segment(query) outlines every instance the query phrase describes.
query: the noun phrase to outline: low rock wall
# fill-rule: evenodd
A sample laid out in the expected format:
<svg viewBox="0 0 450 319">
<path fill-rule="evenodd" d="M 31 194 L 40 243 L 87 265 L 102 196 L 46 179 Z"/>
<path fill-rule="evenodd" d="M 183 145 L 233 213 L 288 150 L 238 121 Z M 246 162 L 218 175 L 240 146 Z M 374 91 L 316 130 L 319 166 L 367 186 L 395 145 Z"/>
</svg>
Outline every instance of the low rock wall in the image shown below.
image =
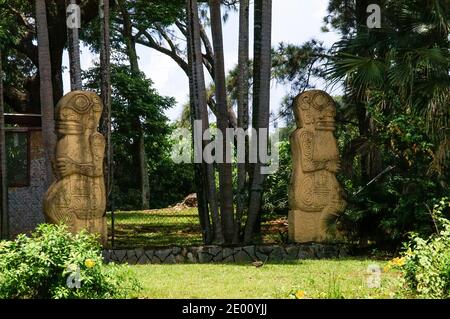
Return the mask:
<svg viewBox="0 0 450 319">
<path fill-rule="evenodd" d="M 187 263 L 246 263 L 258 261 L 280 262 L 307 259 L 321 259 L 345 257 L 348 252 L 347 248 L 342 245 L 329 245 L 310 243 L 312 244 L 290 245 L 257 245 L 238 247 L 206 246 L 194 247 L 176 247 L 161 249 L 112 249 L 103 251 L 103 255 L 106 262 L 124 263 L 133 264 L 164 264 Z"/>
</svg>

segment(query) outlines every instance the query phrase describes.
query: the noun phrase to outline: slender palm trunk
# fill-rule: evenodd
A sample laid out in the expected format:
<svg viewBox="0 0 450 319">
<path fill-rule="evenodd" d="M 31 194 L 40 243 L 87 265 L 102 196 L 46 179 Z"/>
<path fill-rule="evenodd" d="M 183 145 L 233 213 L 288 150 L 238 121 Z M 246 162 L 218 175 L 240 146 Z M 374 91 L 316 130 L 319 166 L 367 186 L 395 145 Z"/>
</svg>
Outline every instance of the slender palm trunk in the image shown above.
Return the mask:
<svg viewBox="0 0 450 319">
<path fill-rule="evenodd" d="M 6 165 L 6 156 L 5 133 L 4 108 L 3 91 L 3 81 L 2 58 L 2 53 L 0 49 L 0 240 L 9 238 L 8 223 L 8 201 L 7 197 L 8 191 L 7 192 Z"/>
<path fill-rule="evenodd" d="M 242 128 L 245 132 L 248 128 L 249 118 L 248 110 L 249 92 L 249 80 L 248 76 L 249 56 L 249 0 L 240 0 L 239 35 L 238 60 L 239 69 L 238 74 L 238 128 Z M 246 194 L 247 176 L 246 168 L 248 161 L 248 139 L 246 136 L 245 145 L 245 163 L 237 163 L 238 174 L 237 205 L 234 236 L 234 242 L 236 243 L 240 242 L 241 224 L 242 216 L 244 211 Z"/>
<path fill-rule="evenodd" d="M 36 14 L 38 45 L 39 65 L 40 87 L 40 96 L 42 120 L 42 129 L 46 168 L 46 182 L 49 186 L 51 184 L 54 178 L 52 166 L 52 162 L 54 158 L 54 153 L 56 141 L 54 115 L 54 109 L 53 92 L 52 79 L 49 36 L 48 34 L 47 21 L 46 5 L 45 0 L 36 0 Z"/>
<path fill-rule="evenodd" d="M 254 51 L 254 66 L 253 107 L 253 126 L 256 130 L 258 134 L 258 139 L 263 138 L 260 133 L 261 129 L 267 129 L 267 135 L 265 136 L 268 140 L 268 133 L 270 109 L 270 90 L 271 68 L 271 16 L 272 0 L 255 0 Z M 261 174 L 261 169 L 264 164 L 261 159 L 258 151 L 258 161 L 253 167 L 252 182 L 251 180 L 248 219 L 245 227 L 244 240 L 247 244 L 252 241 L 256 225 L 259 219 L 264 180 L 265 175 Z M 258 150 L 261 147 L 258 140 Z"/>
<path fill-rule="evenodd" d="M 100 40 L 101 44 L 100 62 L 101 74 L 101 96 L 104 106 L 101 123 L 101 131 L 105 137 L 106 142 L 105 171 L 105 182 L 107 193 L 107 198 L 109 197 L 112 187 L 112 162 L 111 123 L 111 87 L 110 64 L 110 39 L 109 12 L 110 14 L 109 5 L 109 0 L 99 0 L 99 10 L 101 21 L 100 32 L 101 36 Z"/>
<path fill-rule="evenodd" d="M 71 29 L 69 28 L 67 29 L 68 39 L 68 47 L 69 57 L 70 71 L 71 89 L 72 91 L 77 90 L 82 90 L 81 69 L 80 53 L 79 34 L 79 29 L 75 27 Z M 77 0 L 69 0 L 71 1 L 66 0 L 66 7 L 69 3 L 72 4 L 77 4 Z"/>
<path fill-rule="evenodd" d="M 140 119 L 138 118 L 134 120 L 139 124 L 138 132 L 139 132 L 138 148 L 141 194 L 141 209 L 149 209 L 150 199 L 150 187 L 148 167 L 148 159 L 145 148 L 145 136 Z M 122 32 L 125 41 L 127 53 L 129 59 L 131 71 L 134 75 L 140 73 L 136 48 L 136 43 L 132 33 L 132 26 L 130 16 L 124 0 L 119 0 L 118 4 L 123 18 L 123 28 Z"/>
<path fill-rule="evenodd" d="M 192 120 L 201 120 L 201 135 L 209 127 L 209 123 L 207 111 L 206 98 L 206 92 L 203 65 L 203 58 L 201 50 L 200 25 L 198 14 L 198 9 L 197 0 L 187 0 L 188 32 L 190 72 L 193 104 Z M 207 187 L 207 196 L 213 224 L 214 240 L 219 243 L 223 242 L 222 230 L 219 212 L 217 203 L 217 199 L 214 169 L 212 164 L 205 164 L 202 158 L 203 181 Z M 203 141 L 199 151 L 202 152 L 205 146 L 208 141 Z"/>
<path fill-rule="evenodd" d="M 226 82 L 224 61 L 223 42 L 220 0 L 210 0 L 210 4 L 211 26 L 214 52 L 215 84 L 215 91 L 217 104 L 218 118 L 217 117 L 218 128 L 222 133 L 223 155 L 221 161 L 218 165 L 219 171 L 220 197 L 220 206 L 222 226 L 225 242 L 230 244 L 233 240 L 234 227 L 233 208 L 233 191 L 232 178 L 231 155 L 226 153 L 231 153 L 229 142 L 226 136 L 226 131 L 228 127 L 228 111 L 226 89 Z"/>
</svg>

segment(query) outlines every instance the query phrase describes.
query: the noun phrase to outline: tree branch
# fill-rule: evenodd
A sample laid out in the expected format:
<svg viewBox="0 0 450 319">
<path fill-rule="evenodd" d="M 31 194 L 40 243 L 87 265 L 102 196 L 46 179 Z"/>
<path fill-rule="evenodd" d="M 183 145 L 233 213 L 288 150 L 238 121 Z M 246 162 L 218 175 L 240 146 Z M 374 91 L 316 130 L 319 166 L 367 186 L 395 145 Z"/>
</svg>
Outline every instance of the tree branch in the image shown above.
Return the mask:
<svg viewBox="0 0 450 319">
<path fill-rule="evenodd" d="M 210 41 L 203 26 L 203 25 L 200 24 L 200 36 L 204 45 L 206 51 L 206 55 L 205 55 L 211 65 L 214 66 L 214 52 Z"/>
<path fill-rule="evenodd" d="M 136 43 L 152 48 L 170 57 L 182 68 L 184 72 L 188 75 L 189 70 L 187 62 L 181 57 L 176 52 L 166 48 L 156 42 L 148 31 L 144 30 L 140 30 L 139 33 L 140 33 L 148 40 L 146 41 L 141 38 L 142 37 L 136 38 Z"/>
</svg>

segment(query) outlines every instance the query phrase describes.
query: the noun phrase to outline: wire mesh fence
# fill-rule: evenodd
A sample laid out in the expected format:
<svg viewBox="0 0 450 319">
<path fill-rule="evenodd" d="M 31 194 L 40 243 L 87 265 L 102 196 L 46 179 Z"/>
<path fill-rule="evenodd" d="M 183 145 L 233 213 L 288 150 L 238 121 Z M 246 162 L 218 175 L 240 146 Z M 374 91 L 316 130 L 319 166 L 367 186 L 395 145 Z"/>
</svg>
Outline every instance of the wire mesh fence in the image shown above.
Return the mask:
<svg viewBox="0 0 450 319">
<path fill-rule="evenodd" d="M 120 249 L 141 247 L 146 248 L 176 246 L 194 246 L 203 244 L 201 228 L 197 208 L 192 208 L 175 207 L 162 209 L 141 211 L 119 211 L 114 213 L 114 248 Z M 259 239 L 260 243 L 284 243 L 287 239 L 287 221 L 285 217 L 281 216 L 267 216 L 263 221 L 261 227 L 261 236 Z M 111 214 L 108 212 L 108 225 L 109 243 L 112 244 L 112 235 Z"/>
<path fill-rule="evenodd" d="M 114 248 L 154 247 L 174 246 L 198 245 L 202 244 L 202 237 L 198 214 L 196 208 L 177 209 L 178 208 L 167 208 L 167 209 L 140 211 L 128 211 L 124 212 L 120 211 L 114 213 Z M 112 239 L 111 214 L 108 214 L 108 231 L 111 244 Z"/>
</svg>

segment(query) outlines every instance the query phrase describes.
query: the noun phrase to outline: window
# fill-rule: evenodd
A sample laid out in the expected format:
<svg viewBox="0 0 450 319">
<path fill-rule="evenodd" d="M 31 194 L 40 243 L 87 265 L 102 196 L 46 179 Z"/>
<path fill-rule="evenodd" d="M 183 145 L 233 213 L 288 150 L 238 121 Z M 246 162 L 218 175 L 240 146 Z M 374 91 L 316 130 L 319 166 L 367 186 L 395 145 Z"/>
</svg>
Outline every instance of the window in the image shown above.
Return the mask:
<svg viewBox="0 0 450 319">
<path fill-rule="evenodd" d="M 29 133 L 27 132 L 5 131 L 6 146 L 7 176 L 8 187 L 24 187 L 29 186 L 30 175 L 29 172 Z"/>
</svg>

